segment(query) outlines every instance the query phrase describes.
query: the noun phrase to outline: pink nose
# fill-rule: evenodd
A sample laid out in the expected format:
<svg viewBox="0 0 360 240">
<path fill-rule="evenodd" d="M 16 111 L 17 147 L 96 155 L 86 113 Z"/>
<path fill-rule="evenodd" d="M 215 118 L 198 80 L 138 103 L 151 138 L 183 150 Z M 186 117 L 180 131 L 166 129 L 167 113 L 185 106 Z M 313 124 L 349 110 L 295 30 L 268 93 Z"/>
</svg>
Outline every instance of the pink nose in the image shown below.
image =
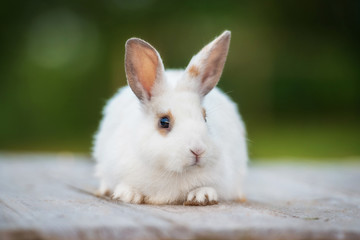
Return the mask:
<svg viewBox="0 0 360 240">
<path fill-rule="evenodd" d="M 190 149 L 191 153 L 192 153 L 197 156 L 198 156 L 202 155 L 205 151 L 200 149 L 196 149 L 194 150 Z"/>
<path fill-rule="evenodd" d="M 194 150 L 190 149 L 190 152 L 195 155 L 195 159 L 196 163 L 198 163 L 200 159 L 200 157 L 205 151 L 200 149 L 196 149 Z"/>
</svg>

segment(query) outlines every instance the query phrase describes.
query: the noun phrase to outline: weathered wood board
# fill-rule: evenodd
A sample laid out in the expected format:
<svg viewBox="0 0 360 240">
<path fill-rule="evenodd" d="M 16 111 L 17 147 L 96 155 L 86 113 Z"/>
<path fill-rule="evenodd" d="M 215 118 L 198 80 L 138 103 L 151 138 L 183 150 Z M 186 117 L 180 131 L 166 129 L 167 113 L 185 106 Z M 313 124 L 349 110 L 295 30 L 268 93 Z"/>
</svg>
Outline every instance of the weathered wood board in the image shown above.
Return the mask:
<svg viewBox="0 0 360 240">
<path fill-rule="evenodd" d="M 202 207 L 172 206 L 132 205 L 97 197 L 93 194 L 97 186 L 97 181 L 92 177 L 94 163 L 85 157 L 66 155 L 18 155 L 0 154 L 0 239 L 217 239 L 360 239 L 360 164 L 339 164 L 334 165 L 318 164 L 260 164 L 251 167 L 246 185 L 247 203 L 222 203 L 218 205 Z"/>
</svg>

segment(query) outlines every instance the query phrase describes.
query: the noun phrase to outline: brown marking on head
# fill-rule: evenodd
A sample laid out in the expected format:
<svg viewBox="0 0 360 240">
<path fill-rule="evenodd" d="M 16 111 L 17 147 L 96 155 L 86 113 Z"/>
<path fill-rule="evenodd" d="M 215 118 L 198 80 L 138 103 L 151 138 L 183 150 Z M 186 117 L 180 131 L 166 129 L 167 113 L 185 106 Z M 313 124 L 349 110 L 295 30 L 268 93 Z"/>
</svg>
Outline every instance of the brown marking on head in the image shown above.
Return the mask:
<svg viewBox="0 0 360 240">
<path fill-rule="evenodd" d="M 157 114 L 157 118 L 156 127 L 161 135 L 166 136 L 171 130 L 175 120 L 171 112 L 169 111 L 166 113 L 161 113 Z M 162 118 L 165 117 L 169 118 L 170 121 L 169 128 L 162 128 L 160 125 L 160 119 Z"/>
<path fill-rule="evenodd" d="M 198 67 L 194 65 L 190 66 L 190 67 L 188 71 L 190 76 L 195 78 L 195 77 L 199 76 L 200 72 Z"/>
<path fill-rule="evenodd" d="M 207 115 L 206 112 L 205 108 L 202 108 L 202 114 L 205 120 L 206 120 Z"/>
</svg>

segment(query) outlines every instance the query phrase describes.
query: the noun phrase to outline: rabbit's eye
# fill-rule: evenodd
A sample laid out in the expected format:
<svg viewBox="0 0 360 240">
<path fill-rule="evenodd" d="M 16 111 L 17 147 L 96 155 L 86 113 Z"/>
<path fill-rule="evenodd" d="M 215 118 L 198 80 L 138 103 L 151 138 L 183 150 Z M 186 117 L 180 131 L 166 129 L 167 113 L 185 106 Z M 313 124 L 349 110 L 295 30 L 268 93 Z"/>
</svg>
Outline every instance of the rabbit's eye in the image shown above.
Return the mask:
<svg viewBox="0 0 360 240">
<path fill-rule="evenodd" d="M 167 117 L 161 117 L 159 123 L 161 128 L 169 128 L 170 122 L 169 118 Z"/>
</svg>

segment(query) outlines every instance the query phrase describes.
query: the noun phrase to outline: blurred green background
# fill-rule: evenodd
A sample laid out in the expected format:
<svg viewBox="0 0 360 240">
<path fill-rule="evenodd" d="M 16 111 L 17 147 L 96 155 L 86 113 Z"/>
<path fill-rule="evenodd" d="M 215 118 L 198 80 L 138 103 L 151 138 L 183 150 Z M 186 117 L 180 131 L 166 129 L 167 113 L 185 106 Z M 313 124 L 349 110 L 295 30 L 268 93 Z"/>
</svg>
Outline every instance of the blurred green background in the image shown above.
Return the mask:
<svg viewBox="0 0 360 240">
<path fill-rule="evenodd" d="M 248 129 L 249 149 L 252 158 L 308 158 L 323 159 L 350 158 L 360 156 L 360 34 L 360 1 L 311 0 L 295 1 L 278 0 L 270 1 L 167 1 L 163 0 L 43 1 L 14 1 L 6 0 L 1 2 L 0 75 L 0 151 L 65 151 L 89 153 L 93 135 L 97 128 L 102 107 L 120 86 L 126 85 L 123 60 L 125 40 L 134 36 L 145 39 L 158 49 L 167 68 L 185 67 L 193 55 L 225 29 L 232 30 L 232 42 L 220 85 L 237 102 Z"/>
</svg>

